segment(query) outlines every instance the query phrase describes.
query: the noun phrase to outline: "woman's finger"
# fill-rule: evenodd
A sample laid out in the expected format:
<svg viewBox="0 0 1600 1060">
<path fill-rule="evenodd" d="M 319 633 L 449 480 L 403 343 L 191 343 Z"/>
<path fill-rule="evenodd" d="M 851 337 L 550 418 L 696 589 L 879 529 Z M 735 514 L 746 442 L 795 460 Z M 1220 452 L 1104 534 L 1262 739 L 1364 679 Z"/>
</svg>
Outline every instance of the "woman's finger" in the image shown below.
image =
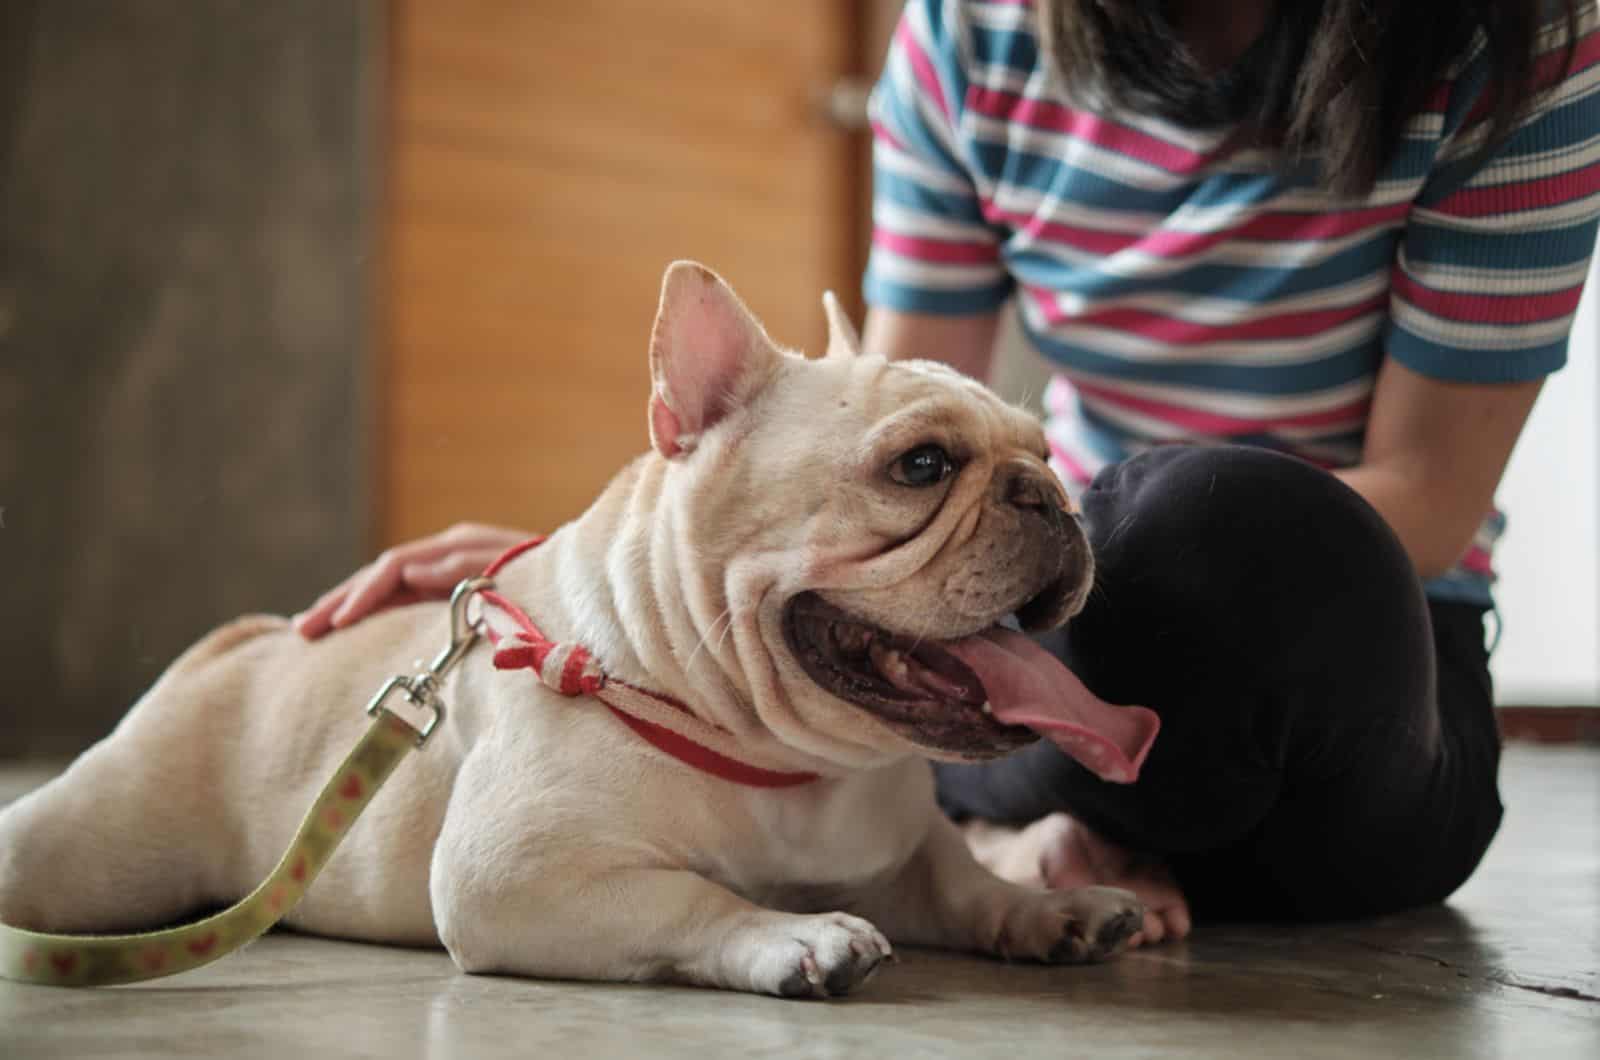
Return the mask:
<svg viewBox="0 0 1600 1060">
<path fill-rule="evenodd" d="M 313 640 L 324 635 L 332 629 L 331 618 L 335 611 L 342 605 L 352 585 L 359 576 L 359 571 L 322 595 L 310 606 L 290 619 L 293 627 L 304 639 Z"/>
<path fill-rule="evenodd" d="M 404 561 L 392 549 L 382 554 L 377 561 L 359 575 L 357 581 L 341 604 L 333 613 L 330 620 L 333 628 L 342 628 L 356 621 L 380 607 L 385 599 L 393 595 L 400 586 Z"/>
</svg>

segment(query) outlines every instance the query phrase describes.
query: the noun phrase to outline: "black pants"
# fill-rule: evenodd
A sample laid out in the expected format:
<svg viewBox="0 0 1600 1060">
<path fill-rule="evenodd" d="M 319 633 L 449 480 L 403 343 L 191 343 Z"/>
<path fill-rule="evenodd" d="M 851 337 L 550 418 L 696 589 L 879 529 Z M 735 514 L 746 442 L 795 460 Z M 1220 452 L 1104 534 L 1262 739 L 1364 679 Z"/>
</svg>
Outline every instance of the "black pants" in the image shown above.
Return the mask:
<svg viewBox="0 0 1600 1060">
<path fill-rule="evenodd" d="M 1120 845 L 1165 855 L 1198 918 L 1318 919 L 1375 914 L 1444 899 L 1471 874 L 1500 823 L 1497 740 L 1480 606 L 1426 601 L 1410 561 L 1381 517 L 1336 478 L 1303 462 L 1256 448 L 1164 446 L 1110 468 L 1096 478 L 1082 503 L 1098 566 L 1097 586 L 1084 612 L 1046 641 L 1093 691 L 1110 702 L 1143 704 L 1159 712 L 1163 726 L 1136 785 L 1103 783 L 1046 742 L 981 766 L 938 766 L 940 802 L 951 815 L 1024 822 L 1063 809 Z"/>
</svg>

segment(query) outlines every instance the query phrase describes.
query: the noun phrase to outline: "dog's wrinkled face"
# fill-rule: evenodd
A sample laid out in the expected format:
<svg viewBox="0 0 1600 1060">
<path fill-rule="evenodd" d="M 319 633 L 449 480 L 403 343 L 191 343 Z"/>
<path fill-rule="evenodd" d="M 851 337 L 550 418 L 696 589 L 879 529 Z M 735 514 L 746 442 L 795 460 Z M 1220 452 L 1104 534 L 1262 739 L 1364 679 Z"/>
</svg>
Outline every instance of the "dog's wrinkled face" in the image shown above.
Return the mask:
<svg viewBox="0 0 1600 1060">
<path fill-rule="evenodd" d="M 776 350 L 721 281 L 701 270 L 667 283 L 652 353 L 657 383 L 651 418 L 655 448 L 669 458 L 685 457 L 682 489 L 699 528 L 693 549 L 718 576 L 732 626 L 736 659 L 762 722 L 793 743 L 819 745 L 831 737 L 857 747 L 912 749 L 931 757 L 966 759 L 1002 754 L 1036 738 L 1032 730 L 996 720 L 987 683 L 1008 679 L 993 658 L 1008 645 L 1001 624 L 1036 630 L 1058 626 L 1082 606 L 1093 576 L 1088 544 L 1047 461 L 1046 441 L 1038 421 L 951 369 L 932 362 L 896 362 L 857 354 L 855 333 L 829 297 L 829 355 L 812 361 Z M 697 351 L 693 367 L 672 371 L 675 342 Z"/>
<path fill-rule="evenodd" d="M 824 690 L 868 712 L 904 738 L 928 751 L 965 756 L 1001 753 L 1034 739 L 1032 731 L 995 721 L 984 682 L 952 644 L 1007 622 L 1026 630 L 1053 629 L 1081 607 L 1091 581 L 1092 563 L 1084 534 L 1068 509 L 1067 496 L 1047 466 L 1045 440 L 1037 422 L 941 364 L 916 362 L 891 364 L 875 358 L 858 360 L 851 382 L 864 408 L 850 417 L 852 427 L 868 427 L 855 450 L 840 460 L 808 546 L 812 586 L 787 598 L 783 619 L 784 641 L 805 674 Z"/>
</svg>

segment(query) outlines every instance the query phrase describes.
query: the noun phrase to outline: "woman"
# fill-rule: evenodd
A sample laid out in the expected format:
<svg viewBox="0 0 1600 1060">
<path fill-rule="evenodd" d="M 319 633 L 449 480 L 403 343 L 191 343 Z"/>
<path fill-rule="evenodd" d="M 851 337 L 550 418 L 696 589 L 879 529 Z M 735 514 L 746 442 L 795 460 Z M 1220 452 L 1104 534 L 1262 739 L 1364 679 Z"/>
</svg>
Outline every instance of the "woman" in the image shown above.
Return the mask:
<svg viewBox="0 0 1600 1060">
<path fill-rule="evenodd" d="M 1322 918 L 1383 912 L 1446 898 L 1474 869 L 1500 821 L 1497 742 L 1483 634 L 1499 518 L 1491 496 L 1545 375 L 1560 367 L 1600 214 L 1600 49 L 1592 0 L 1548 4 L 1491 2 L 1044 0 L 1040 3 L 915 0 L 906 9 L 875 97 L 875 243 L 867 278 L 866 347 L 891 357 L 936 356 L 980 378 L 987 373 L 1001 304 L 1014 295 L 1026 336 L 1058 369 L 1045 401 L 1056 470 L 1081 500 L 1099 564 L 1098 593 L 1053 646 L 1102 698 L 1151 706 L 1164 726 L 1137 786 L 1105 785 L 1047 744 L 984 766 L 939 767 L 940 801 L 968 826 L 975 851 L 1004 876 L 1057 886 L 1103 881 L 1133 887 L 1150 905 L 1143 940 L 1183 936 L 1198 917 Z M 439 595 L 520 533 L 471 526 L 392 551 L 299 616 L 308 636 L 414 594 Z"/>
</svg>

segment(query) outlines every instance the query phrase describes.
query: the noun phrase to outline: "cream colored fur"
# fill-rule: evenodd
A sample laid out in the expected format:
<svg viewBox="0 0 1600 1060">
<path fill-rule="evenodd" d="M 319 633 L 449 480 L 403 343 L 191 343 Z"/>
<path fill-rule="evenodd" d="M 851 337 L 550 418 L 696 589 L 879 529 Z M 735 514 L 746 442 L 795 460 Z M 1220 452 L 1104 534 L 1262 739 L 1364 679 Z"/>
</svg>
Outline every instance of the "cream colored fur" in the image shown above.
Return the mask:
<svg viewBox="0 0 1600 1060">
<path fill-rule="evenodd" d="M 1019 486 L 1054 491 L 1037 423 L 943 367 L 857 355 L 855 333 L 829 295 L 830 351 L 819 361 L 778 350 L 720 279 L 682 262 L 668 270 L 653 345 L 652 451 L 624 470 L 588 512 L 506 570 L 498 585 L 554 638 L 585 643 L 612 675 L 677 698 L 769 759 L 823 779 L 782 791 L 744 787 L 694 770 L 643 742 L 594 701 L 568 700 L 542 689 L 529 671 L 495 671 L 480 646 L 446 680 L 447 722 L 379 795 L 288 923 L 324 935 L 446 947 L 464 971 L 604 979 L 663 979 L 790 995 L 840 995 L 870 976 L 894 940 L 1032 959 L 1082 961 L 1115 952 L 1141 920 L 1134 896 L 1104 887 L 1052 893 L 1006 884 L 978 866 L 934 804 L 924 748 L 811 682 L 790 652 L 782 629 L 783 603 L 804 589 L 895 631 L 948 639 L 984 629 L 1038 589 L 1039 567 L 1007 496 Z M 244 617 L 215 631 L 181 656 L 112 733 L 55 781 L 0 813 L 0 921 L 48 931 L 138 930 L 241 896 L 269 871 L 318 788 L 367 724 L 360 708 L 382 680 L 432 655 L 447 637 L 444 607 L 431 603 L 390 610 L 310 644 L 275 617 Z M 931 437 L 963 449 L 967 463 L 946 489 L 913 491 L 886 479 L 891 457 Z"/>
</svg>

